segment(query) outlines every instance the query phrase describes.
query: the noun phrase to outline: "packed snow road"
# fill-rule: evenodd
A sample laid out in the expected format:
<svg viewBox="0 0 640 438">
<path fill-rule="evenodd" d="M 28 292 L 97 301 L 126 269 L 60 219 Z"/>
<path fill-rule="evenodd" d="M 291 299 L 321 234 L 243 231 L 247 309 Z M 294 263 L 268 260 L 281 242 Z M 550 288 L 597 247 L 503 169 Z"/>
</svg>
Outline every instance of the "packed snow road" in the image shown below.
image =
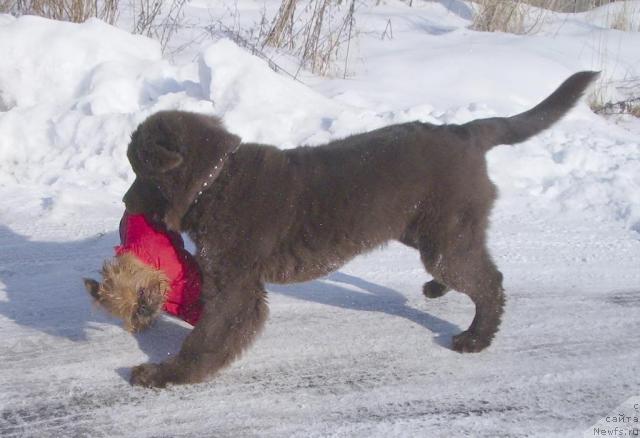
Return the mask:
<svg viewBox="0 0 640 438">
<path fill-rule="evenodd" d="M 75 241 L 39 241 L 2 227 L 0 234 L 0 273 L 4 294 L 0 303 L 0 436 L 104 436 L 450 436 L 580 436 L 585 429 L 640 389 L 640 311 L 639 239 L 629 239 L 629 231 L 604 228 L 595 231 L 594 224 L 553 222 L 522 217 L 518 222 L 500 221 L 492 227 L 490 247 L 505 276 L 508 301 L 504 323 L 492 347 L 479 354 L 457 354 L 448 348 L 451 336 L 466 327 L 474 313 L 469 299 L 455 292 L 428 302 L 419 293 L 426 278 L 415 251 L 396 244 L 357 259 L 328 278 L 298 285 L 270 287 L 271 316 L 265 331 L 251 351 L 209 383 L 157 391 L 134 388 L 127 383 L 130 367 L 148 359 L 157 362 L 176 350 L 189 329 L 182 323 L 166 317 L 143 335 L 132 336 L 90 304 L 79 278 L 95 271 L 117 240 L 114 232 Z M 50 234 L 59 235 L 63 230 L 49 230 Z"/>
</svg>

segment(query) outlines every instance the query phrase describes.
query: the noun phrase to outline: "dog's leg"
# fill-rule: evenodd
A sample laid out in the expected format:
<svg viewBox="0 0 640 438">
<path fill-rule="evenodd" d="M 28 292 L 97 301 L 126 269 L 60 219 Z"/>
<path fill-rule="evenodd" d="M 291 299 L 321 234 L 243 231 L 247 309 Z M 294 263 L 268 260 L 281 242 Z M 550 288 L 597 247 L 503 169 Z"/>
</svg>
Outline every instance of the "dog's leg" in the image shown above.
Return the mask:
<svg viewBox="0 0 640 438">
<path fill-rule="evenodd" d="M 432 275 L 434 279 L 428 282 L 423 285 L 423 294 L 428 298 L 438 298 L 446 294 L 450 289 L 450 287 L 436 280 L 437 270 L 438 266 L 441 260 L 437 258 L 442 256 L 435 256 L 435 249 L 432 242 L 428 238 L 424 238 L 422 244 L 417 245 L 424 266 L 428 273 Z"/>
<path fill-rule="evenodd" d="M 429 265 L 428 261 L 432 259 L 432 248 L 426 244 L 421 246 L 415 239 L 408 237 L 407 232 L 398 240 L 402 243 L 420 251 L 421 258 L 426 269 L 429 274 L 433 275 L 429 270 Z M 450 289 L 449 287 L 433 279 L 423 285 L 423 294 L 428 298 L 438 298 L 446 294 Z"/>
<path fill-rule="evenodd" d="M 458 227 L 446 238 L 442 239 L 440 245 L 434 246 L 430 241 L 430 248 L 421 251 L 423 261 L 428 271 L 434 276 L 435 280 L 425 285 L 425 294 L 442 294 L 450 288 L 467 294 L 475 304 L 476 310 L 475 316 L 469 328 L 453 338 L 453 349 L 460 352 L 479 352 L 490 344 L 499 326 L 504 304 L 504 292 L 502 286 L 502 275 L 496 268 L 485 246 L 484 239 L 484 223 L 476 224 L 471 221 Z"/>
<path fill-rule="evenodd" d="M 498 271 L 490 260 L 479 262 L 477 273 L 467 273 L 473 284 L 465 284 L 467 280 L 462 280 L 461 286 L 457 289 L 469 296 L 475 304 L 476 312 L 470 327 L 465 331 L 453 337 L 453 349 L 459 352 L 478 352 L 490 345 L 493 338 L 498 329 L 503 311 L 505 299 L 502 284 L 502 274 Z"/>
<path fill-rule="evenodd" d="M 159 364 L 143 364 L 132 369 L 131 384 L 149 387 L 164 387 L 169 383 L 178 384 L 202 382 L 238 357 L 250 344 L 263 327 L 268 314 L 265 291 L 262 284 L 255 282 L 243 282 L 226 288 L 208 299 L 200 320 L 194 329 L 185 340 L 178 355 L 166 362 Z"/>
</svg>

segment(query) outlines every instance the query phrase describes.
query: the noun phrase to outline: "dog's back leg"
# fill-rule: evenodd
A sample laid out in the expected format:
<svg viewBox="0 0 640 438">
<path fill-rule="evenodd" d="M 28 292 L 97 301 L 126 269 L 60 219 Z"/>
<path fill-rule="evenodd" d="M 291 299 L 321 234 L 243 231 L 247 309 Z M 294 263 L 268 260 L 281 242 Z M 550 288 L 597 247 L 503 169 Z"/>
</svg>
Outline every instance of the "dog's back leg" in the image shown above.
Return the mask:
<svg viewBox="0 0 640 438">
<path fill-rule="evenodd" d="M 469 328 L 461 334 L 455 336 L 453 340 L 453 349 L 460 352 L 477 352 L 487 347 L 491 342 L 499 326 L 504 304 L 504 294 L 502 286 L 502 276 L 493 263 L 485 245 L 486 215 L 475 212 L 471 214 L 461 214 L 453 221 L 456 225 L 435 239 L 425 236 L 420 247 L 421 256 L 427 270 L 434 276 L 434 281 L 425 284 L 425 294 L 442 295 L 450 288 L 468 295 L 475 304 L 476 314 Z"/>
<path fill-rule="evenodd" d="M 428 273 L 434 277 L 434 279 L 423 284 L 423 294 L 428 298 L 438 298 L 446 294 L 451 289 L 447 286 L 437 281 L 433 273 L 431 272 L 430 267 L 433 263 L 429 262 L 433 259 L 432 250 L 432 245 L 429 244 L 428 239 L 423 239 L 423 243 L 418 243 L 416 239 L 411 239 L 406 233 L 399 241 L 404 244 L 418 250 L 420 253 L 421 259 Z M 412 234 L 416 234 L 414 230 Z"/>
</svg>

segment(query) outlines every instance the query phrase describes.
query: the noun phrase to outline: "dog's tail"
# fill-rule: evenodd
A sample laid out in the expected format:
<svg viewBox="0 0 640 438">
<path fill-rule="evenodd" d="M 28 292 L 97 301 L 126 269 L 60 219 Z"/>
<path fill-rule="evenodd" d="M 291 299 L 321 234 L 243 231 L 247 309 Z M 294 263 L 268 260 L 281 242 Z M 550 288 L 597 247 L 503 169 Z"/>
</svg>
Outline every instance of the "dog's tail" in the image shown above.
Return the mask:
<svg viewBox="0 0 640 438">
<path fill-rule="evenodd" d="M 464 125 L 470 132 L 472 137 L 481 139 L 479 146 L 486 151 L 497 145 L 504 144 L 514 144 L 522 142 L 548 128 L 563 117 L 576 103 L 590 84 L 599 76 L 600 72 L 584 71 L 573 75 L 563 82 L 552 94 L 539 104 L 526 112 L 510 117 L 500 117 L 475 120 Z"/>
</svg>

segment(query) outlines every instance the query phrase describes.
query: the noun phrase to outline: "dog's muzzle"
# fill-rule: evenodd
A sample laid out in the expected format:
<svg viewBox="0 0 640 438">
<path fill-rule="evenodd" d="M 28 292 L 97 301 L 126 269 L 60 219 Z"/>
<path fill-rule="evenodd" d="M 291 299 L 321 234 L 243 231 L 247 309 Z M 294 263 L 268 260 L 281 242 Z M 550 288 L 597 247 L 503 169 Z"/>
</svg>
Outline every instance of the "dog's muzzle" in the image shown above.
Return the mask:
<svg viewBox="0 0 640 438">
<path fill-rule="evenodd" d="M 123 197 L 123 201 L 127 211 L 133 214 L 145 214 L 151 216 L 156 216 L 163 217 L 166 205 L 166 201 L 156 186 L 137 178 Z"/>
</svg>

